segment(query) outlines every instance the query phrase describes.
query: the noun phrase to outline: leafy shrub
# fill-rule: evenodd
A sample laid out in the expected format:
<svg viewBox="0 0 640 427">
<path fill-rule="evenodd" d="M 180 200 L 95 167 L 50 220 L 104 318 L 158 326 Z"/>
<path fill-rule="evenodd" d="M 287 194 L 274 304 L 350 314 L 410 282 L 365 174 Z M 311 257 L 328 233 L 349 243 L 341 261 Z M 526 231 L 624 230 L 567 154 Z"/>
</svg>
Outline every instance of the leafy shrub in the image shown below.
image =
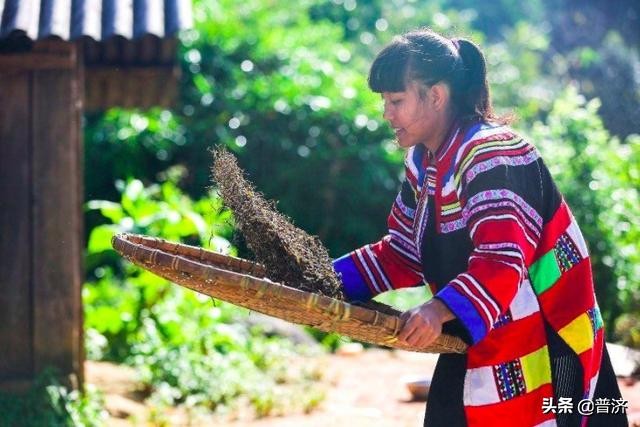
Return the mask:
<svg viewBox="0 0 640 427">
<path fill-rule="evenodd" d="M 633 313 L 625 313 L 616 320 L 615 327 L 615 331 L 616 335 L 620 340 L 622 344 L 639 349 L 640 349 L 640 315 Z"/>
<path fill-rule="evenodd" d="M 121 202 L 89 201 L 88 209 L 99 211 L 112 222 L 95 227 L 89 238 L 87 264 L 92 269 L 83 293 L 87 336 L 87 353 L 89 357 L 127 363 L 137 368 L 141 382 L 154 404 L 161 408 L 167 405 L 182 405 L 188 408 L 215 410 L 227 408 L 244 399 L 253 404 L 256 415 L 261 416 L 284 410 L 304 410 L 315 405 L 313 401 L 319 394 L 315 381 L 308 378 L 304 371 L 314 364 L 309 359 L 314 353 L 294 345 L 283 338 L 266 336 L 260 328 L 247 326 L 243 319 L 248 314 L 246 310 L 224 303 L 212 302 L 210 298 L 175 285 L 116 256 L 110 245 L 112 233 L 126 231 L 186 242 L 234 254 L 235 250 L 229 241 L 233 226 L 230 212 L 222 210 L 220 199 L 213 193 L 200 201 L 192 201 L 179 190 L 175 183 L 181 174 L 171 172 L 164 183 L 145 186 L 137 179 L 117 184 L 122 193 Z"/>
<path fill-rule="evenodd" d="M 583 232 L 590 251 L 597 295 L 605 321 L 613 326 L 613 320 L 623 312 L 637 312 L 640 307 L 640 228 L 640 137 L 632 136 L 621 142 L 607 131 L 597 113 L 599 105 L 598 99 L 587 102 L 574 88 L 570 87 L 557 98 L 546 122 L 536 122 L 531 131 L 533 140 L 541 150 L 555 180 L 571 208 Z M 610 326 L 608 333 L 614 331 Z"/>
<path fill-rule="evenodd" d="M 83 393 L 78 390 L 70 391 L 58 381 L 56 374 L 51 370 L 44 370 L 35 380 L 34 384 L 28 392 L 23 395 L 19 395 L 0 392 L 0 427 L 85 427 L 102 426 L 107 416 L 105 409 L 102 395 L 89 384 Z"/>
</svg>

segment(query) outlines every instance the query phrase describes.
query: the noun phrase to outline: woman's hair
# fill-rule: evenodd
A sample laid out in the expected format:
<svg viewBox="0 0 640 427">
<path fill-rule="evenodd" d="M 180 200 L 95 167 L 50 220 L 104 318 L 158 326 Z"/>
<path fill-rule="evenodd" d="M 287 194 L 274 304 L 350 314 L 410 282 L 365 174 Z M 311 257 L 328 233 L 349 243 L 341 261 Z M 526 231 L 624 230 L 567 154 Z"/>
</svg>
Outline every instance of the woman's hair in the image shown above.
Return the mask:
<svg viewBox="0 0 640 427">
<path fill-rule="evenodd" d="M 406 85 L 414 81 L 430 86 L 443 81 L 450 87 L 452 106 L 455 114 L 463 121 L 495 121 L 505 123 L 510 119 L 495 117 L 491 101 L 484 56 L 476 44 L 463 38 L 448 39 L 429 29 L 421 29 L 397 36 L 376 57 L 371 67 L 368 80 L 369 86 L 373 92 L 400 92 L 406 90 Z"/>
</svg>

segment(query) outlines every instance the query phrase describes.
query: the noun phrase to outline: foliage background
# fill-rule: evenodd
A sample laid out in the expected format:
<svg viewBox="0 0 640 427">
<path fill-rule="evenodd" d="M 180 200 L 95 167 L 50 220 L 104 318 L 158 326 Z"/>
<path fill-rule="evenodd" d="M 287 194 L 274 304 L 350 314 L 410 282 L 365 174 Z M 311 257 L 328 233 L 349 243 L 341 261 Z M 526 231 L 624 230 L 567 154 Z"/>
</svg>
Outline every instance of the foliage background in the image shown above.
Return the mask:
<svg viewBox="0 0 640 427">
<path fill-rule="evenodd" d="M 401 178 L 402 152 L 393 144 L 391 132 L 381 118 L 381 101 L 366 86 L 367 68 L 377 51 L 397 33 L 425 25 L 451 36 L 465 35 L 482 45 L 488 59 L 494 102 L 500 112 L 513 112 L 520 118 L 514 126 L 538 146 L 579 222 L 592 252 L 597 293 L 610 338 L 640 347 L 640 136 L 640 24 L 640 5 L 630 0 L 606 1 L 549 0 L 480 2 L 473 0 L 328 0 L 287 2 L 252 0 L 195 1 L 195 29 L 181 34 L 180 57 L 182 76 L 176 108 L 169 110 L 136 111 L 115 109 L 85 117 L 85 182 L 87 252 L 85 298 L 88 356 L 140 366 L 150 393 L 166 404 L 184 404 L 215 409 L 242 395 L 259 396 L 259 392 L 242 389 L 243 378 L 261 378 L 260 382 L 306 388 L 305 407 L 312 408 L 321 397 L 304 382 L 315 374 L 278 375 L 278 362 L 265 360 L 267 346 L 276 346 L 286 355 L 292 347 L 279 337 L 272 342 L 239 321 L 240 310 L 223 304 L 215 306 L 122 262 L 109 247 L 109 238 L 115 231 L 132 231 L 197 244 L 250 257 L 239 238 L 234 236 L 232 218 L 223 211 L 209 180 L 210 148 L 221 143 L 235 152 L 253 183 L 300 227 L 321 237 L 334 257 L 378 238 L 385 233 L 386 216 Z M 211 388 L 197 379 L 210 376 L 221 362 L 238 374 L 229 389 Z M 425 298 L 425 292 L 412 290 L 409 297 L 393 295 L 384 298 L 405 307 Z M 258 414 L 271 414 L 278 399 L 253 402 Z M 337 339 L 318 334 L 333 349 Z"/>
<path fill-rule="evenodd" d="M 279 2 L 251 0 L 241 4 L 223 0 L 194 3 L 196 28 L 181 37 L 182 80 L 177 108 L 171 111 L 111 111 L 86 118 L 86 146 L 86 199 L 118 200 L 115 181 L 136 178 L 147 184 L 159 181 L 168 169 L 179 164 L 183 172 L 178 185 L 191 198 L 203 197 L 209 187 L 210 147 L 222 143 L 236 152 L 251 181 L 299 226 L 321 237 L 334 257 L 383 235 L 387 210 L 398 186 L 402 153 L 393 145 L 388 127 L 381 120 L 381 102 L 366 87 L 366 70 L 376 52 L 396 33 L 425 25 L 449 35 L 466 35 L 484 46 L 489 63 L 494 100 L 500 112 L 514 111 L 519 118 L 516 127 L 545 149 L 546 158 L 581 222 L 594 256 L 596 281 L 605 314 L 611 319 L 636 307 L 639 283 L 633 267 L 638 248 L 628 236 L 634 234 L 638 184 L 631 160 L 637 156 L 637 139 L 640 104 L 637 5 L 629 1 L 617 2 L 613 9 L 601 1 L 584 2 L 539 0 L 525 3 L 503 0 L 479 7 L 473 0 L 410 1 L 406 0 L 358 2 L 354 0 Z M 104 219 L 89 211 L 86 235 Z M 611 164 L 615 159 L 631 169 L 625 174 Z M 609 212 L 615 188 L 616 218 Z M 598 105 L 585 103 L 599 95 Z"/>
</svg>

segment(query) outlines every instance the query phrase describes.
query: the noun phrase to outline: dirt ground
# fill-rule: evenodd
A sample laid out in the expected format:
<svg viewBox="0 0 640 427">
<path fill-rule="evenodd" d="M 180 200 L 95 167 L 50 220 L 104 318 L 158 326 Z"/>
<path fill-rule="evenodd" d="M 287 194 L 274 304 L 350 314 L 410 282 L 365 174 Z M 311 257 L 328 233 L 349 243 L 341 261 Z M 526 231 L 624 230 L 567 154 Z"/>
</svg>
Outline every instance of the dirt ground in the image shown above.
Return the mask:
<svg viewBox="0 0 640 427">
<path fill-rule="evenodd" d="M 403 381 L 410 377 L 431 375 L 438 356 L 400 351 L 391 351 L 372 349 L 353 355 L 328 355 L 322 361 L 328 386 L 327 397 L 320 408 L 308 415 L 299 414 L 291 416 L 229 422 L 214 420 L 190 422 L 178 414 L 169 414 L 169 425 L 184 426 L 208 426 L 213 425 L 235 427 L 397 427 L 422 426 L 425 403 L 411 400 L 411 396 Z M 104 392 L 107 409 L 111 415 L 107 426 L 145 426 L 158 425 L 148 421 L 155 417 L 132 391 L 135 387 L 134 374 L 129 368 L 101 362 L 86 362 L 86 381 L 95 385 Z M 640 427 L 640 382 L 627 379 L 618 379 L 624 399 L 629 401 L 629 416 L 631 425 Z"/>
</svg>

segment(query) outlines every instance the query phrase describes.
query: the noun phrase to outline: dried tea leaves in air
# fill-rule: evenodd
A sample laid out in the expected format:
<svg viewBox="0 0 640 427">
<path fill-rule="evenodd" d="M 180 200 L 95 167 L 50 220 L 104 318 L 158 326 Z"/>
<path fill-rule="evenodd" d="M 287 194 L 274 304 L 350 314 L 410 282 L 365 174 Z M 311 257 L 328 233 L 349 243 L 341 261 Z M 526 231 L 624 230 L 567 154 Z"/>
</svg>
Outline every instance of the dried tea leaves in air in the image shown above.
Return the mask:
<svg viewBox="0 0 640 427">
<path fill-rule="evenodd" d="M 241 231 L 248 245 L 258 261 L 267 268 L 269 278 L 295 288 L 336 298 L 343 299 L 340 282 L 333 268 L 327 251 L 318 238 L 310 235 L 291 224 L 285 216 L 277 212 L 274 206 L 262 197 L 245 178 L 234 156 L 222 147 L 214 151 L 213 176 L 225 205 L 231 209 L 234 213 L 237 228 Z"/>
</svg>

